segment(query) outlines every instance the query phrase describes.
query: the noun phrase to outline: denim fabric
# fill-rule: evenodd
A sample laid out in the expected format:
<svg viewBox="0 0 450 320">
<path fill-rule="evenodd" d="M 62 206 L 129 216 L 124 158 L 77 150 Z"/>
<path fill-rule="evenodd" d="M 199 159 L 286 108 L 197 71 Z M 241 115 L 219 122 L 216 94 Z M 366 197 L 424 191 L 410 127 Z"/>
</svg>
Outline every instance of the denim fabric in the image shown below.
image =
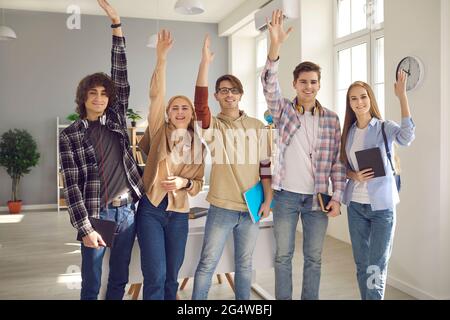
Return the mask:
<svg viewBox="0 0 450 320">
<path fill-rule="evenodd" d="M 353 253 L 357 271 L 357 278 L 362 300 L 382 300 L 384 296 L 387 274 L 388 262 L 391 254 L 396 220 L 394 210 L 388 210 L 372 211 L 370 204 L 362 204 L 352 201 L 348 207 L 348 219 Z"/>
<path fill-rule="evenodd" d="M 203 245 L 200 260 L 196 270 L 192 298 L 194 300 L 206 300 L 211 284 L 211 279 L 219 261 L 226 243 L 228 237 L 233 230 L 234 243 L 235 275 L 235 296 L 236 300 L 249 300 L 250 298 L 252 271 L 252 258 L 259 230 L 259 223 L 253 223 L 248 212 L 240 212 L 216 207 L 211 204 L 207 217 Z"/>
<path fill-rule="evenodd" d="M 143 300 L 175 300 L 178 288 L 178 273 L 183 263 L 188 233 L 188 214 L 170 211 L 166 211 L 168 200 L 167 195 L 163 200 L 156 208 L 145 195 L 139 203 L 136 220 L 137 235 L 141 253 L 141 267 L 144 279 L 143 294 Z"/>
<path fill-rule="evenodd" d="M 317 300 L 319 297 L 319 290 L 321 271 L 321 257 L 324 240 L 328 223 L 328 219 L 327 215 L 320 211 L 311 211 L 312 206 L 313 196 L 311 195 L 299 194 L 283 190 L 281 191 L 275 191 L 274 197 L 275 205 L 273 211 L 274 229 L 276 244 L 275 267 L 275 293 L 276 299 L 283 300 L 288 300 L 292 299 L 292 260 L 295 248 L 295 239 L 296 229 L 299 217 L 301 217 L 303 229 L 303 250 L 304 260 L 302 290 L 301 299 L 306 300 Z"/>
<path fill-rule="evenodd" d="M 123 298 L 125 287 L 128 282 L 129 271 L 128 269 L 131 258 L 131 254 L 135 239 L 136 233 L 134 212 L 135 208 L 134 204 L 130 204 L 120 207 L 114 207 L 110 206 L 100 212 L 100 219 L 115 221 L 118 225 L 118 235 L 115 236 L 114 245 L 111 249 L 109 264 L 109 272 L 106 296 L 106 300 L 120 300 Z M 101 286 L 102 262 L 106 248 L 101 248 L 97 249 L 86 247 L 81 242 L 81 252 L 82 260 L 81 275 L 82 279 L 81 300 L 96 300 Z"/>
</svg>

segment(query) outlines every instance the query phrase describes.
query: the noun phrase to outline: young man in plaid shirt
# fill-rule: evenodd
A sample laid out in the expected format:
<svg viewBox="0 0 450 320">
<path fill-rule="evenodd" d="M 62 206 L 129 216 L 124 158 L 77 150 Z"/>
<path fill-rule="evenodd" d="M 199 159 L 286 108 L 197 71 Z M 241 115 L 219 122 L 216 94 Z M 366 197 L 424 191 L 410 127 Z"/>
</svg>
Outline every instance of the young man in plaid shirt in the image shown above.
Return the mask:
<svg viewBox="0 0 450 320">
<path fill-rule="evenodd" d="M 298 65 L 294 71 L 294 79 L 293 86 L 297 94 L 293 101 L 282 97 L 278 80 L 279 51 L 282 44 L 288 37 L 293 28 L 285 31 L 283 27 L 283 17 L 280 9 L 273 12 L 271 22 L 268 26 L 271 41 L 267 63 L 261 77 L 265 97 L 278 132 L 277 157 L 272 182 L 275 204 L 273 211 L 276 246 L 275 269 L 275 293 L 277 299 L 292 299 L 292 259 L 294 251 L 296 228 L 300 215 L 303 227 L 303 247 L 304 263 L 301 299 L 318 299 L 321 268 L 321 255 L 329 217 L 339 216 L 341 202 L 346 180 L 345 168 L 339 159 L 340 142 L 341 138 L 339 119 L 335 113 L 321 106 L 316 98 L 320 85 L 320 66 L 310 62 L 304 62 Z M 330 178 L 332 183 L 333 191 L 332 200 L 327 204 L 328 214 L 321 212 L 317 199 L 317 193 L 327 193 Z"/>
<path fill-rule="evenodd" d="M 117 225 L 117 232 L 111 252 L 109 264 L 110 270 L 106 295 L 106 299 L 122 299 L 128 279 L 128 269 L 136 233 L 134 219 L 135 208 L 134 204 L 143 194 L 144 190 L 139 171 L 130 151 L 130 146 L 126 123 L 126 114 L 130 89 L 127 78 L 127 64 L 125 50 L 125 40 L 123 36 L 119 17 L 114 8 L 110 6 L 106 0 L 98 0 L 99 4 L 111 19 L 113 34 L 111 78 L 103 73 L 92 74 L 82 79 L 78 87 L 76 101 L 80 118 L 62 132 L 59 141 L 61 162 L 65 183 L 64 192 L 72 225 L 76 228 L 82 240 L 81 247 L 82 262 L 81 273 L 82 278 L 81 299 L 97 299 L 101 283 L 102 262 L 106 245 L 100 234 L 95 231 L 89 219 L 91 217 L 115 221 Z"/>
</svg>

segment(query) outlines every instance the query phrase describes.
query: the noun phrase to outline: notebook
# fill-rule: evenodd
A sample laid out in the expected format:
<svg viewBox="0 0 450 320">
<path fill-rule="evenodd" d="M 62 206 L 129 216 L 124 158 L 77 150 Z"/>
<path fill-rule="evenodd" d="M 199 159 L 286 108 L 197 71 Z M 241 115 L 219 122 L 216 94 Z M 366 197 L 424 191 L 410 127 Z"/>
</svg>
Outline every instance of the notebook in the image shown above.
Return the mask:
<svg viewBox="0 0 450 320">
<path fill-rule="evenodd" d="M 372 168 L 374 174 L 374 178 L 383 176 L 387 175 L 385 173 L 384 166 L 381 154 L 380 148 L 377 147 L 375 148 L 368 149 L 355 152 L 355 154 L 358 164 L 359 170 L 361 171 L 365 169 Z"/>
<path fill-rule="evenodd" d="M 194 208 L 190 208 L 189 217 L 189 219 L 193 219 L 205 216 L 208 212 L 208 208 L 196 207 L 192 207 Z"/>
<path fill-rule="evenodd" d="M 261 205 L 264 201 L 264 192 L 261 180 L 252 187 L 243 193 L 243 195 L 247 205 L 253 223 L 257 223 L 261 219 L 261 215 L 258 215 Z M 273 200 L 270 207 L 273 208 L 274 203 Z"/>
<path fill-rule="evenodd" d="M 106 246 L 112 248 L 114 244 L 114 240 L 116 235 L 117 225 L 115 221 L 108 220 L 104 220 L 92 217 L 89 217 L 92 226 L 96 232 L 100 234 L 106 244 Z M 82 242 L 82 238 L 80 234 L 78 234 L 77 240 Z"/>
</svg>

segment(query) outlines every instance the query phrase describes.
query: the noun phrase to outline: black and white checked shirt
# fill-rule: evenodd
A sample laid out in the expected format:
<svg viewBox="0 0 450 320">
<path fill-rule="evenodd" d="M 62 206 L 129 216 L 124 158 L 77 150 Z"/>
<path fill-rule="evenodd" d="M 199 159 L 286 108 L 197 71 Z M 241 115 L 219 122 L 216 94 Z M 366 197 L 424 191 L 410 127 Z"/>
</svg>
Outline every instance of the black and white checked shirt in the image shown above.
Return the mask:
<svg viewBox="0 0 450 320">
<path fill-rule="evenodd" d="M 98 217 L 100 210 L 100 179 L 98 166 L 93 145 L 85 133 L 89 125 L 87 120 L 77 120 L 61 132 L 59 143 L 61 165 L 65 181 L 64 194 L 68 207 L 71 223 L 78 231 L 82 237 L 94 231 L 88 217 Z M 127 64 L 125 48 L 125 38 L 114 36 L 111 53 L 111 76 L 116 88 L 117 96 L 115 102 L 109 106 L 100 120 L 111 130 L 120 134 L 120 141 L 123 152 L 123 162 L 129 184 L 132 188 L 135 200 L 139 199 L 145 192 L 140 173 L 132 154 L 127 130 L 126 117 L 130 88 L 127 77 Z"/>
</svg>

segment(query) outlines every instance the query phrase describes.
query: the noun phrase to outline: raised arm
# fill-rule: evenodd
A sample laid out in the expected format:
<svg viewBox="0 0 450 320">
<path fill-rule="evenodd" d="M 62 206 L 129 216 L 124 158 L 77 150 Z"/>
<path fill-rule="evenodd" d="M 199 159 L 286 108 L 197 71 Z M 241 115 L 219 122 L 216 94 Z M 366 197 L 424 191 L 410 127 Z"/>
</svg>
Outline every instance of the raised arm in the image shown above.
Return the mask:
<svg viewBox="0 0 450 320">
<path fill-rule="evenodd" d="M 270 43 L 269 52 L 268 56 L 270 60 L 274 61 L 278 59 L 281 46 L 288 38 L 290 33 L 292 32 L 293 28 L 291 27 L 286 31 L 284 30 L 283 21 L 283 15 L 281 10 L 275 10 L 272 14 L 272 19 L 270 23 L 266 17 L 266 21 L 270 37 Z"/>
<path fill-rule="evenodd" d="M 284 100 L 281 94 L 281 91 L 278 79 L 278 73 L 279 53 L 282 43 L 288 39 L 290 32 L 294 29 L 290 28 L 285 32 L 283 25 L 282 10 L 275 10 L 272 14 L 272 18 L 271 22 L 267 21 L 270 43 L 268 58 L 264 69 L 261 75 L 261 80 L 263 88 L 263 92 L 270 111 L 276 125 L 280 118 L 282 111 L 282 107 L 284 104 Z"/>
<path fill-rule="evenodd" d="M 112 32 L 113 36 L 111 54 L 111 77 L 115 85 L 117 98 L 120 104 L 112 104 L 114 108 L 118 107 L 114 112 L 120 112 L 125 118 L 126 111 L 128 107 L 128 102 L 130 91 L 130 87 L 128 82 L 127 69 L 127 61 L 125 47 L 125 39 L 123 36 L 122 28 L 119 26 L 118 27 L 112 26 Z M 115 9 L 105 0 L 97 0 L 99 5 L 111 20 L 112 25 L 120 25 L 121 22 L 120 17 Z"/>
<path fill-rule="evenodd" d="M 165 113 L 165 104 L 166 80 L 166 72 L 167 56 L 173 44 L 173 39 L 171 33 L 167 30 L 163 29 L 158 34 L 158 39 L 156 51 L 157 59 L 155 69 L 152 76 L 150 84 L 150 91 L 149 95 L 151 100 L 149 109 L 148 120 L 150 139 L 151 140 L 159 129 L 164 125 Z"/>
<path fill-rule="evenodd" d="M 210 109 L 208 103 L 208 84 L 209 64 L 213 61 L 214 57 L 214 53 L 210 52 L 210 40 L 209 35 L 206 35 L 202 49 L 202 58 L 200 63 L 199 68 L 196 84 L 194 103 L 197 120 L 201 122 L 203 129 L 207 129 L 210 125 L 211 115 Z"/>
</svg>

